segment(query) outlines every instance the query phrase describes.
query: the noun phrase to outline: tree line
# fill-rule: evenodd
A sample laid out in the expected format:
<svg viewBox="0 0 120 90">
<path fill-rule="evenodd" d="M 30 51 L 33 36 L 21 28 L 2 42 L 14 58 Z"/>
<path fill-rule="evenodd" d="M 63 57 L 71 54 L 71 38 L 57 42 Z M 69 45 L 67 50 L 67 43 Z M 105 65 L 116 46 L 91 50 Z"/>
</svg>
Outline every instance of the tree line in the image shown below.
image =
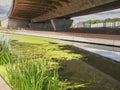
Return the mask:
<svg viewBox="0 0 120 90">
<path fill-rule="evenodd" d="M 106 18 L 108 19 L 100 20 L 90 20 L 86 21 L 86 23 L 91 24 L 103 23 L 110 22 L 120 22 L 120 18 Z"/>
<path fill-rule="evenodd" d="M 0 22 L 0 27 L 1 25 L 1 20 Z"/>
</svg>

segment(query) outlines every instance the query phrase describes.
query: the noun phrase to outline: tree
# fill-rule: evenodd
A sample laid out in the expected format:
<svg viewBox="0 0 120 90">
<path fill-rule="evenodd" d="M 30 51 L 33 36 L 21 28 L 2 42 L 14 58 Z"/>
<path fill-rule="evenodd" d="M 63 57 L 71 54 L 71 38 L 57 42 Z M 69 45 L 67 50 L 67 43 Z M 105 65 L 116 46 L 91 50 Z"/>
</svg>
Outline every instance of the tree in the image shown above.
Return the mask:
<svg viewBox="0 0 120 90">
<path fill-rule="evenodd" d="M 108 19 L 100 20 L 90 20 L 86 21 L 86 23 L 91 24 L 101 23 L 110 22 L 118 22 L 116 21 L 120 22 L 120 18 L 106 18 Z"/>
<path fill-rule="evenodd" d="M 90 24 L 95 24 L 96 22 L 96 20 L 88 20 L 87 23 Z"/>
<path fill-rule="evenodd" d="M 1 26 L 1 20 L 0 22 L 0 28 Z"/>
</svg>

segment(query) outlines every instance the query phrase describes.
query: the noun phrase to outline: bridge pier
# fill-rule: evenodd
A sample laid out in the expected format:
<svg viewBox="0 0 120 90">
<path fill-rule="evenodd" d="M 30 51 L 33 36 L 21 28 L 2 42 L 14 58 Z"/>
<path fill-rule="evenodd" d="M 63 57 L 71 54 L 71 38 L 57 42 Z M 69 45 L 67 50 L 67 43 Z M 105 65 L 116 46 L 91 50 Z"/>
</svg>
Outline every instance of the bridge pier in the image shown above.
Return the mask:
<svg viewBox="0 0 120 90">
<path fill-rule="evenodd" d="M 7 18 L 4 22 L 3 20 L 4 23 L 7 22 L 6 26 L 3 27 L 10 28 L 16 28 L 14 29 L 21 28 L 28 28 L 29 26 L 28 25 L 29 21 L 27 20 L 21 20 L 8 18 L 8 20 Z"/>
<path fill-rule="evenodd" d="M 51 19 L 51 23 L 54 30 L 66 30 L 70 29 L 71 24 L 72 26 L 73 20 L 67 19 Z"/>
<path fill-rule="evenodd" d="M 35 29 L 48 29 L 52 30 L 53 28 L 50 22 L 51 21 L 47 21 L 43 22 L 36 22 L 38 23 L 33 22 L 29 23 L 30 28 Z"/>
<path fill-rule="evenodd" d="M 37 23 L 33 23 L 35 22 L 30 23 L 30 27 L 34 29 L 34 28 L 37 29 L 45 29 L 58 31 L 59 30 L 66 30 L 70 29 L 71 23 L 72 25 L 73 20 L 67 19 L 52 19 L 49 21 L 41 22 Z"/>
</svg>

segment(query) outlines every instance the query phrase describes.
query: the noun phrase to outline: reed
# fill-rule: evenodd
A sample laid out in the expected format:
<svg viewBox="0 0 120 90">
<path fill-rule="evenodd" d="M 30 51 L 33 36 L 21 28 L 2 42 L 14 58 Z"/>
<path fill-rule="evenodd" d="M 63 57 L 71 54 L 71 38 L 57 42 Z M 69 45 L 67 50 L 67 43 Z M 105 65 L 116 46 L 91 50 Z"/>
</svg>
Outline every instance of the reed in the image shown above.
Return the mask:
<svg viewBox="0 0 120 90">
<path fill-rule="evenodd" d="M 17 58 L 17 62 L 14 64 L 9 64 L 7 68 L 7 76 L 9 80 L 9 82 L 13 88 L 13 89 L 18 90 L 65 90 L 65 85 L 60 84 L 58 72 L 58 65 L 54 65 L 54 68 L 51 68 L 50 60 L 48 56 L 47 58 L 46 56 L 43 50 L 40 51 L 43 51 L 43 52 L 40 53 L 42 54 L 40 58 L 36 60 L 37 59 L 30 59 L 30 56 L 27 57 L 29 57 L 29 61 L 28 59 L 24 60 L 19 60 L 19 58 Z"/>
<path fill-rule="evenodd" d="M 13 63 L 13 60 L 12 53 L 11 53 L 9 41 L 3 40 L 1 40 L 0 47 L 0 65 L 8 64 L 9 63 Z"/>
</svg>

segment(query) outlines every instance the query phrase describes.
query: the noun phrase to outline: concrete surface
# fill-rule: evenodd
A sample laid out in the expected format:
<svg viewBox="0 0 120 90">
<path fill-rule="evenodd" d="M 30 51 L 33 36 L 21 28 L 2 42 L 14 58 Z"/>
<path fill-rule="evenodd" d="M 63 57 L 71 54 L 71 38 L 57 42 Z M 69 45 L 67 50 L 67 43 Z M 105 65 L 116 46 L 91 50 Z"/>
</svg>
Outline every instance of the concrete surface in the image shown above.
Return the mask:
<svg viewBox="0 0 120 90">
<path fill-rule="evenodd" d="M 100 55 L 105 57 L 110 58 L 113 60 L 120 62 L 120 52 L 113 51 L 100 49 L 92 48 L 91 49 L 88 45 L 90 44 L 82 44 L 77 42 L 63 41 L 60 40 L 56 41 L 53 42 L 57 43 L 62 43 L 70 45 L 77 47 L 81 49 L 83 49 L 90 52 Z"/>
<path fill-rule="evenodd" d="M 2 78 L 0 76 L 0 90 L 12 90 Z"/>
<path fill-rule="evenodd" d="M 102 38 L 95 38 L 87 37 L 75 36 L 75 33 L 73 37 L 73 35 L 67 35 L 67 32 L 66 35 L 60 34 L 61 33 L 57 34 L 51 34 L 47 33 L 49 34 L 45 33 L 47 34 L 40 32 L 42 33 L 35 33 L 29 32 L 17 31 L 14 33 L 19 34 L 30 35 L 43 37 L 54 38 L 66 40 L 69 40 L 81 42 L 91 43 L 100 44 L 107 45 L 116 46 L 120 46 L 120 40 L 115 40 L 111 38 L 112 39 L 105 39 L 101 37 Z"/>
<path fill-rule="evenodd" d="M 33 22 L 40 22 L 49 20 L 55 18 L 62 18 L 64 19 L 77 16 L 91 14 L 91 13 L 95 13 L 99 12 L 113 9 L 120 8 L 120 1 L 118 0 L 14 0 L 13 3 L 13 8 L 11 13 L 9 17 L 11 18 L 22 19 L 29 20 Z"/>
</svg>

